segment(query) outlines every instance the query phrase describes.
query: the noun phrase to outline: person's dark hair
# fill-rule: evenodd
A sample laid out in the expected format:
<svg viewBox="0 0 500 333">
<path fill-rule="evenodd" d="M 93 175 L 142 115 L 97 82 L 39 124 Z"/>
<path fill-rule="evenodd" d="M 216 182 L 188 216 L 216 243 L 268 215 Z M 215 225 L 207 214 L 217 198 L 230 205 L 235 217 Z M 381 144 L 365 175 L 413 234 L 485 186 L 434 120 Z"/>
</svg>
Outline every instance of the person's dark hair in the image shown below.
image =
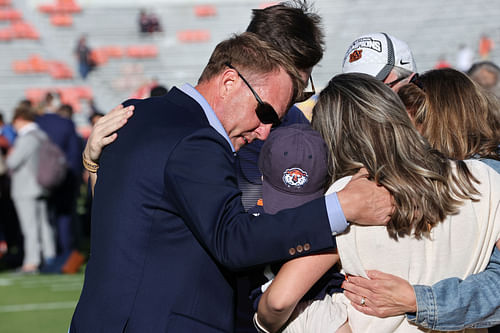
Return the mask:
<svg viewBox="0 0 500 333">
<path fill-rule="evenodd" d="M 485 89 L 493 94 L 500 99 L 500 67 L 491 61 L 486 60 L 474 63 L 471 67 L 467 72 L 467 75 Z"/>
<path fill-rule="evenodd" d="M 259 80 L 266 81 L 266 74 L 278 71 L 280 68 L 287 72 L 292 81 L 294 90 L 293 99 L 304 89 L 304 83 L 296 67 L 288 56 L 254 34 L 247 32 L 234 36 L 219 43 L 214 50 L 197 83 L 210 80 L 227 68 L 228 63 L 238 69 L 247 79 L 252 77 L 254 82 Z"/>
<path fill-rule="evenodd" d="M 93 126 L 98 119 L 104 116 L 104 114 L 98 111 L 94 111 L 89 117 L 88 119 L 92 126 Z"/>
<path fill-rule="evenodd" d="M 321 24 L 321 17 L 312 12 L 312 7 L 305 1 L 294 0 L 285 2 L 262 9 L 254 9 L 251 21 L 246 31 L 254 33 L 262 39 L 274 45 L 277 49 L 291 57 L 295 66 L 300 70 L 306 70 L 313 67 L 322 59 L 325 45 Z"/>
<path fill-rule="evenodd" d="M 13 121 L 17 119 L 21 119 L 34 122 L 36 118 L 36 114 L 32 108 L 24 106 L 19 106 L 15 109 L 13 117 Z"/>
<path fill-rule="evenodd" d="M 498 66 L 494 63 L 490 61 L 484 60 L 486 61 L 480 61 L 473 64 L 467 72 L 468 76 L 472 74 L 480 68 L 482 67 L 486 67 L 497 73 L 500 73 L 500 67 Z"/>
<path fill-rule="evenodd" d="M 31 107 L 33 106 L 33 102 L 32 104 L 31 100 L 27 99 L 24 99 L 20 101 L 18 105 L 19 106 Z"/>
<path fill-rule="evenodd" d="M 168 89 L 165 86 L 161 85 L 157 85 L 151 89 L 150 94 L 151 97 L 162 96 L 166 95 L 168 93 Z"/>
<path fill-rule="evenodd" d="M 57 112 L 58 114 L 64 117 L 71 118 L 73 114 L 73 107 L 69 104 L 61 104 L 57 110 Z"/>
<path fill-rule="evenodd" d="M 47 104 L 51 103 L 54 98 L 54 94 L 51 92 L 47 92 L 45 96 L 43 101 L 47 103 Z"/>
</svg>

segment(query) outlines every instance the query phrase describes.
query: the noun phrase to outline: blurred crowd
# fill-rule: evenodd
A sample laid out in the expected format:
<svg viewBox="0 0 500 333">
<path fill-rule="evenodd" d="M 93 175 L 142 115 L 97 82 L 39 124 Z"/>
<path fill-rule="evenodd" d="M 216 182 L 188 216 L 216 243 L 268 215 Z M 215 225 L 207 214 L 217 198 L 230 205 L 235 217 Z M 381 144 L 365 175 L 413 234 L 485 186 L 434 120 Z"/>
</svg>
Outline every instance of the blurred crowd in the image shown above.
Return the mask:
<svg viewBox="0 0 500 333">
<path fill-rule="evenodd" d="M 36 273 L 40 271 L 49 273 L 73 273 L 78 271 L 84 259 L 78 250 L 84 235 L 88 236 L 87 200 L 85 182 L 86 177 L 82 166 L 81 155 L 84 142 L 77 132 L 72 118 L 73 112 L 71 105 L 60 103 L 56 93 L 47 93 L 44 99 L 35 106 L 28 100 L 21 100 L 13 112 L 13 117 L 11 121 L 2 120 L 0 124 L 1 156 L 1 187 L 0 198 L 1 202 L 0 237 L 3 245 L 2 249 L 1 268 L 18 268 L 19 273 Z M 95 121 L 96 114 L 91 117 L 90 121 Z"/>
<path fill-rule="evenodd" d="M 0 269 L 14 269 L 21 274 L 46 273 L 74 273 L 79 271 L 85 260 L 85 256 L 88 252 L 90 232 L 90 213 L 91 197 L 88 190 L 88 171 L 82 167 L 82 152 L 86 141 L 77 130 L 73 118 L 73 106 L 61 103 L 57 92 L 48 92 L 39 103 L 34 104 L 28 99 L 20 101 L 13 111 L 12 120 L 6 120 L 2 112 L 0 115 Z M 132 98 L 146 98 L 152 96 L 161 96 L 169 92 L 166 87 L 154 80 L 136 92 Z M 104 114 L 91 103 L 91 111 L 88 120 L 92 127 Z M 47 141 L 56 146 L 60 152 L 52 153 L 46 146 Z M 61 175 L 52 175 L 46 171 L 47 167 Z M 43 181 L 42 177 L 50 179 Z"/>
</svg>

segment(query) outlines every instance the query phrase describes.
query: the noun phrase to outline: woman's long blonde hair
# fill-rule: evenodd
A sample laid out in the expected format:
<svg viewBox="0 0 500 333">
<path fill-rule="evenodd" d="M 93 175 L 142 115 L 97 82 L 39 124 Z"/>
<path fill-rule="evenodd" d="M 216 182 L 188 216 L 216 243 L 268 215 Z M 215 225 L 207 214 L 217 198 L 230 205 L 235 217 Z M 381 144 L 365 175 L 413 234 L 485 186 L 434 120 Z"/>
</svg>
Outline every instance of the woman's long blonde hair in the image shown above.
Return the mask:
<svg viewBox="0 0 500 333">
<path fill-rule="evenodd" d="M 432 146 L 450 158 L 457 159 L 481 158 L 500 159 L 498 152 L 498 146 L 500 142 L 500 120 L 497 115 L 500 107 L 497 99 L 464 74 L 456 70 L 447 68 L 445 69 L 431 70 L 418 77 L 418 86 L 414 84 L 406 85 L 399 89 L 398 94 L 405 105 L 415 125 Z"/>
<path fill-rule="evenodd" d="M 361 167 L 365 167 L 374 181 L 386 187 L 394 197 L 396 209 L 387 227 L 390 236 L 396 239 L 413 233 L 416 238 L 429 235 L 430 229 L 449 215 L 457 213 L 463 200 L 473 199 L 473 195 L 478 194 L 471 182 L 476 181 L 462 161 L 458 161 L 456 176 L 452 171 L 452 163 L 439 152 L 431 148 L 427 141 L 420 135 L 412 124 L 401 101 L 395 93 L 381 82 L 368 75 L 355 73 L 336 75 L 321 93 L 313 112 L 312 125 L 315 130 L 319 131 L 326 142 L 330 153 L 329 166 L 330 184 L 342 177 L 356 173 Z"/>
</svg>

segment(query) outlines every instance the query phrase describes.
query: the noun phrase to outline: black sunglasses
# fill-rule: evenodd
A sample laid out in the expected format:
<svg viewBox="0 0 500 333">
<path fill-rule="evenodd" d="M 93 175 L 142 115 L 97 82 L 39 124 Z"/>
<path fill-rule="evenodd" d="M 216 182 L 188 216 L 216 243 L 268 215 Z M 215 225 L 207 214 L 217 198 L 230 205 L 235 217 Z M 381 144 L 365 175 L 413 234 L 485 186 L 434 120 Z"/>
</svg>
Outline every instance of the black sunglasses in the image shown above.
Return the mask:
<svg viewBox="0 0 500 333">
<path fill-rule="evenodd" d="M 420 89 L 425 91 L 423 84 L 419 77 L 419 74 L 417 73 L 410 79 L 409 83 L 413 84 L 420 88 Z"/>
<path fill-rule="evenodd" d="M 423 86 L 421 81 L 419 79 L 419 74 L 417 73 L 415 73 L 408 82 L 408 83 L 412 83 L 416 85 L 423 90 Z M 401 77 L 390 82 L 389 82 L 385 84 L 391 88 L 392 88 L 398 83 L 408 78 L 408 76 L 404 76 L 406 77 Z"/>
<path fill-rule="evenodd" d="M 303 102 L 307 100 L 312 96 L 316 94 L 316 93 L 312 77 L 310 74 L 309 78 L 310 84 L 311 82 L 311 87 L 312 91 L 304 91 L 299 97 L 295 99 L 294 103 L 299 103 Z"/>
<path fill-rule="evenodd" d="M 391 88 L 392 88 L 398 83 L 408 78 L 408 76 L 403 76 L 405 77 L 401 77 L 394 80 L 390 82 L 386 83 L 387 86 Z"/>
<path fill-rule="evenodd" d="M 281 121 L 278 115 L 272 106 L 268 102 L 263 102 L 256 92 L 238 70 L 232 66 L 229 62 L 226 62 L 225 65 L 230 68 L 236 71 L 239 76 L 248 87 L 254 96 L 258 103 L 257 107 L 256 107 L 255 111 L 261 123 L 266 124 L 272 124 L 273 128 L 280 125 Z"/>
</svg>

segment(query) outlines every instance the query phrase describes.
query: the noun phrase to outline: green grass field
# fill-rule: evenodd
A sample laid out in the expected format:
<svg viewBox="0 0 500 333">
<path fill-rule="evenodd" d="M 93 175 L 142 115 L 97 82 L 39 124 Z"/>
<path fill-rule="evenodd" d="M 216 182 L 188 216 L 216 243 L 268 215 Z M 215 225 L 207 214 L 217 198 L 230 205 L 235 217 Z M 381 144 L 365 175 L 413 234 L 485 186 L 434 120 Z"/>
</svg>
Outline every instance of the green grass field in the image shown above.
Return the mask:
<svg viewBox="0 0 500 333">
<path fill-rule="evenodd" d="M 11 273 L 0 273 L 0 333 L 56 333 L 61 332 L 66 333 L 83 284 L 83 273 L 72 275 L 38 275 L 24 276 Z"/>
</svg>

